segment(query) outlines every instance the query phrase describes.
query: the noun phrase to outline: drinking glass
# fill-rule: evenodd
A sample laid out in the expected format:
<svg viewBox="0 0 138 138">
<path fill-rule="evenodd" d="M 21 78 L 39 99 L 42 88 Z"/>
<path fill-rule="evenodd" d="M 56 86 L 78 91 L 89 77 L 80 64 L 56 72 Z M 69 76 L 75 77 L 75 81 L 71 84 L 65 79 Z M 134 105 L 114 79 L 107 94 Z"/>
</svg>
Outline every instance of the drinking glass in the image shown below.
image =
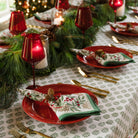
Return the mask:
<svg viewBox="0 0 138 138">
<path fill-rule="evenodd" d="M 45 54 L 42 42 L 41 41 L 40 35 L 35 33 L 31 33 L 29 34 L 28 34 L 25 36 L 22 50 L 22 59 L 31 64 L 32 65 L 33 73 L 33 85 L 27 87 L 27 89 L 34 89 L 38 87 L 38 85 L 35 85 L 35 73 L 34 68 L 35 70 L 35 64 L 36 64 L 42 60 L 43 58 L 44 60 Z"/>
<path fill-rule="evenodd" d="M 75 21 L 75 25 L 82 31 L 83 35 L 87 29 L 93 25 L 92 17 L 90 8 L 89 7 L 89 6 L 85 7 L 79 7 L 77 13 L 77 14 Z"/>
<path fill-rule="evenodd" d="M 56 0 L 56 6 L 55 4 L 56 9 L 59 9 L 57 10 L 61 9 L 65 9 L 65 10 L 69 9 L 70 5 L 69 7 L 69 3 L 68 0 Z"/>
<path fill-rule="evenodd" d="M 27 29 L 25 20 L 24 15 L 22 11 L 15 11 L 11 12 L 11 13 L 9 25 L 9 29 L 11 34 L 16 35 L 17 35 L 23 32 Z"/>
</svg>

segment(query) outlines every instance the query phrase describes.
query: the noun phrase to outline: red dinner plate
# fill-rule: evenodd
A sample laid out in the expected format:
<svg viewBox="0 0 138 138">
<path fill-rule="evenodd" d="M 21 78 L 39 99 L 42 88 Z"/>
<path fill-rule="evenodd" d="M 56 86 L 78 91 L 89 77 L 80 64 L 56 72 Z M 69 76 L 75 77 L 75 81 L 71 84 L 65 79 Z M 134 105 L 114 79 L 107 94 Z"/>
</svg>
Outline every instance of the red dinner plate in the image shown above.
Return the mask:
<svg viewBox="0 0 138 138">
<path fill-rule="evenodd" d="M 104 46 L 91 46 L 89 47 L 83 48 L 90 51 L 94 51 L 94 52 L 98 50 L 99 49 L 104 49 L 102 50 L 108 53 L 114 53 L 121 52 L 132 58 L 133 57 L 131 53 L 123 49 L 114 47 Z M 79 55 L 77 55 L 77 59 L 81 62 L 87 65 L 92 66 L 98 68 L 110 69 L 111 68 L 116 68 L 126 65 L 126 64 L 119 65 L 113 66 L 103 66 L 98 63 L 93 57 L 89 57 L 84 59 L 83 56 Z"/>
<path fill-rule="evenodd" d="M 31 117 L 39 121 L 46 123 L 53 124 L 57 124 L 61 125 L 74 123 L 79 122 L 86 119 L 90 117 L 91 116 L 80 118 L 71 118 L 65 121 L 60 121 L 55 114 L 51 108 L 46 104 L 40 102 L 36 102 L 26 97 L 24 97 L 22 104 L 23 109 L 27 115 L 28 114 Z M 86 89 L 81 87 L 69 84 L 50 84 L 52 85 L 48 85 L 42 86 L 36 89 L 38 91 L 42 93 L 47 93 L 48 89 L 51 88 L 55 91 L 55 93 L 67 94 L 80 93 L 88 93 L 95 102 L 97 105 L 98 103 L 98 101 L 96 97 L 93 93 Z"/>
<path fill-rule="evenodd" d="M 136 14 L 138 14 L 138 10 L 134 10 L 132 11 Z"/>
<path fill-rule="evenodd" d="M 138 36 L 138 33 L 136 33 L 125 31 L 119 31 L 118 28 L 113 28 L 111 25 L 111 30 L 115 32 L 116 33 L 123 35 L 132 36 Z M 126 25 L 129 23 L 133 26 L 132 27 L 138 26 L 138 23 L 134 22 L 136 23 L 128 22 L 124 22 L 120 23 L 117 24 Z"/>
</svg>

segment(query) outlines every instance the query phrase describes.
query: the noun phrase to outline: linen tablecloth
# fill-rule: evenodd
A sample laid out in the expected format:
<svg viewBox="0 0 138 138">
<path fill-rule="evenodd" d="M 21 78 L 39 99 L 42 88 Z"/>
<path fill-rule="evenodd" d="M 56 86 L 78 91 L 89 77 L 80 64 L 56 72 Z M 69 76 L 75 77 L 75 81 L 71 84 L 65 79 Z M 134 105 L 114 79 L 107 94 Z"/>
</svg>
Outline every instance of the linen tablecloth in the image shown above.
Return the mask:
<svg viewBox="0 0 138 138">
<path fill-rule="evenodd" d="M 30 117 L 23 111 L 22 106 L 22 101 L 24 97 L 18 93 L 18 98 L 15 102 L 10 108 L 0 111 L 0 138 L 12 138 L 13 136 L 9 134 L 10 129 L 15 127 L 15 122 L 19 121 L 23 122 L 25 126 L 29 127 L 33 129 L 41 132 L 50 136 L 54 138 L 132 138 L 134 133 L 138 130 L 138 84 L 138 56 L 133 57 L 136 63 L 131 63 L 126 65 L 119 68 L 109 69 L 99 69 L 85 65 L 79 62 L 69 67 L 65 67 L 65 66 L 58 68 L 52 73 L 48 76 L 36 77 L 36 84 L 43 86 L 44 85 L 60 83 L 71 84 L 70 80 L 75 79 L 81 82 L 81 83 L 89 85 L 110 91 L 110 94 L 105 98 L 101 98 L 97 96 L 99 103 L 98 105 L 101 111 L 101 115 L 94 115 L 85 120 L 77 123 L 66 125 L 57 125 L 40 122 Z M 100 29 L 96 36 L 96 40 L 93 45 L 101 46 L 107 45 L 111 43 L 119 47 L 124 48 L 132 49 L 138 51 L 138 46 L 131 44 L 114 44 L 110 36 L 114 35 L 124 39 L 131 39 L 138 42 L 137 37 L 129 37 L 118 35 L 111 31 L 109 24 Z M 117 84 L 116 84 L 95 78 L 83 78 L 77 71 L 78 66 L 82 67 L 90 71 L 97 72 L 116 77 L 120 79 Z M 125 21 L 133 21 L 138 22 L 138 20 L 134 17 L 134 13 L 129 12 Z M 27 21 L 28 24 L 36 25 L 45 26 L 45 24 L 39 22 L 32 18 Z M 25 88 L 32 83 L 32 78 L 30 78 L 27 84 L 20 85 L 20 88 Z M 38 138 L 42 136 L 37 135 L 25 135 L 29 138 L 29 137 Z M 2 36 L 4 32 L 1 32 Z M 8 32 L 6 29 L 5 32 Z"/>
</svg>

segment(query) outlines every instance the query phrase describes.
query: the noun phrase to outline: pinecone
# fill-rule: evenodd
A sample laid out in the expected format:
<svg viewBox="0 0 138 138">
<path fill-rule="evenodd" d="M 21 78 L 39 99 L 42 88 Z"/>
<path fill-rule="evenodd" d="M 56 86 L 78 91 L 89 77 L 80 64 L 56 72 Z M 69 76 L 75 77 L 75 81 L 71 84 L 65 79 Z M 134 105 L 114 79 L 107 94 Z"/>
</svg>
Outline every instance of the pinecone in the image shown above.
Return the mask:
<svg viewBox="0 0 138 138">
<path fill-rule="evenodd" d="M 56 40 L 55 39 L 55 31 L 57 30 L 57 26 L 53 25 L 51 26 L 45 30 L 46 31 L 41 32 L 41 34 L 46 35 L 49 37 L 49 42 Z"/>
</svg>

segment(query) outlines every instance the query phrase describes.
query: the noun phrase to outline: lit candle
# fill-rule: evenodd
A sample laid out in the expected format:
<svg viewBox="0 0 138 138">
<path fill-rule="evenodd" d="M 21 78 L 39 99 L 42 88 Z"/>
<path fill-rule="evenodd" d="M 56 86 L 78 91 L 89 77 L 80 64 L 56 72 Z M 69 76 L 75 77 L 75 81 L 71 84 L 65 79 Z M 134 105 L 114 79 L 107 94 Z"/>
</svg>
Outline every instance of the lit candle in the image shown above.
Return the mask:
<svg viewBox="0 0 138 138">
<path fill-rule="evenodd" d="M 36 45 L 36 46 L 32 48 L 32 56 L 35 57 L 39 57 L 39 53 L 40 55 L 43 47 L 38 46 L 40 45 Z"/>
<path fill-rule="evenodd" d="M 123 5 L 117 9 L 116 16 L 124 16 L 125 10 L 125 0 L 123 0 Z"/>
<path fill-rule="evenodd" d="M 35 69 L 42 69 L 48 67 L 48 58 L 49 48 L 49 44 L 48 37 L 46 35 L 42 35 L 44 36 L 41 36 L 42 42 L 44 48 L 45 58 L 40 61 L 40 62 L 35 65 Z"/>
<path fill-rule="evenodd" d="M 63 12 L 60 11 L 56 12 L 54 20 L 54 25 L 61 25 L 62 23 L 63 21 L 64 23 L 64 18 L 62 17 L 62 13 Z"/>
</svg>

